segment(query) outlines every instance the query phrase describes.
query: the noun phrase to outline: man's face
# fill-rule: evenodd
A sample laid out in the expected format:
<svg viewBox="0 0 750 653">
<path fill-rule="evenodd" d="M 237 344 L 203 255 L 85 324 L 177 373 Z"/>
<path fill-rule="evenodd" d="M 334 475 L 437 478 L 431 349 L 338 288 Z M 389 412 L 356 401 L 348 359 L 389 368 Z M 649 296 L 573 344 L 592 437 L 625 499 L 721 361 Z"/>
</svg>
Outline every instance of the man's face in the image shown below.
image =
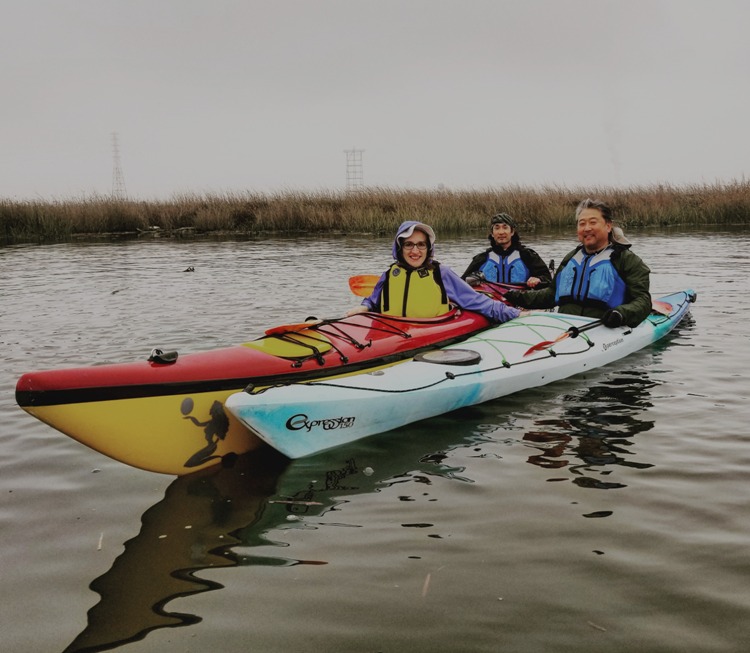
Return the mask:
<svg viewBox="0 0 750 653">
<path fill-rule="evenodd" d="M 512 237 L 514 232 L 512 228 L 506 223 L 497 223 L 492 225 L 491 235 L 495 243 L 505 249 L 506 249 L 510 246 Z"/>
<path fill-rule="evenodd" d="M 609 234 L 611 230 L 611 224 L 605 220 L 600 210 L 595 208 L 585 208 L 578 217 L 577 226 L 577 233 L 579 241 L 582 243 L 587 253 L 591 253 L 599 251 L 605 248 L 609 241 Z"/>
</svg>

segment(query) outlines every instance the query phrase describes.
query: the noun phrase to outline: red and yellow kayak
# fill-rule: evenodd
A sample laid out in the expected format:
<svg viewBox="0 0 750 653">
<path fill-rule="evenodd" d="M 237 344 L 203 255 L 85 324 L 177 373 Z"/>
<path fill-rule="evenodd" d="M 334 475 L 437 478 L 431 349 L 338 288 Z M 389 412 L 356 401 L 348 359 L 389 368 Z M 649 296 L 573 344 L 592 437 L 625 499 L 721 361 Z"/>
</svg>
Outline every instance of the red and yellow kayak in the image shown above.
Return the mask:
<svg viewBox="0 0 750 653">
<path fill-rule="evenodd" d="M 31 372 L 24 374 L 16 384 L 17 404 L 33 416 L 74 439 L 114 459 L 145 470 L 180 476 L 214 464 L 228 463 L 238 455 L 260 446 L 260 440 L 223 409 L 227 397 L 250 386 L 263 387 L 305 380 L 327 378 L 396 363 L 425 350 L 458 342 L 492 325 L 479 314 L 457 310 L 434 319 L 409 319 L 365 313 L 345 318 L 302 323 L 270 329 L 263 337 L 237 346 L 185 355 L 154 350 L 147 361 Z"/>
</svg>

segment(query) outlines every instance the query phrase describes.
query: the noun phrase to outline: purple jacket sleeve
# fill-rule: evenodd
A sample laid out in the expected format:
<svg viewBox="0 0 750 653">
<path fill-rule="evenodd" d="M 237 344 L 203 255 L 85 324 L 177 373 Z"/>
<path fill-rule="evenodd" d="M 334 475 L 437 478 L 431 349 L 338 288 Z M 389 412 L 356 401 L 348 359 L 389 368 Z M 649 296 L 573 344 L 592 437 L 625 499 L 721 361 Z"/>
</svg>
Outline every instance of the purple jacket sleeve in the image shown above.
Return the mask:
<svg viewBox="0 0 750 653">
<path fill-rule="evenodd" d="M 373 290 L 370 296 L 364 299 L 361 303 L 361 305 L 366 307 L 370 312 L 377 312 L 380 304 L 380 297 L 385 279 L 386 273 L 385 271 L 380 277 Z"/>
<path fill-rule="evenodd" d="M 450 301 L 464 309 L 480 313 L 491 320 L 500 323 L 505 322 L 516 317 L 521 313 L 520 309 L 511 307 L 500 301 L 496 301 L 485 295 L 476 291 L 456 274 L 452 269 L 445 265 L 440 265 L 440 271 L 447 295 Z"/>
<path fill-rule="evenodd" d="M 477 312 L 495 322 L 501 323 L 517 317 L 521 311 L 476 291 L 456 274 L 452 269 L 445 265 L 440 265 L 440 271 L 449 301 L 466 310 Z M 380 297 L 386 273 L 383 273 L 377 283 L 371 295 L 360 303 L 370 311 L 378 311 L 380 303 Z"/>
</svg>

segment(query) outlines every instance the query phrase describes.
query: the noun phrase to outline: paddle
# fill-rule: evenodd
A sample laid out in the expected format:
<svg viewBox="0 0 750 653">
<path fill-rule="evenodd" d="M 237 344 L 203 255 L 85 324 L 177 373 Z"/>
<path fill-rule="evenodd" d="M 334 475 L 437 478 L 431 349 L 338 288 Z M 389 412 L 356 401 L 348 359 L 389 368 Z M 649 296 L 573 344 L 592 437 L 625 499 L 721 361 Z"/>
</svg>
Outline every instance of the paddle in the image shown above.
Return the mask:
<svg viewBox="0 0 750 653">
<path fill-rule="evenodd" d="M 668 316 L 672 313 L 673 306 L 667 302 L 659 300 L 652 300 L 652 310 L 653 312 Z"/>
<path fill-rule="evenodd" d="M 483 278 L 481 280 L 481 284 L 486 285 L 494 289 L 498 294 L 503 295 L 510 290 L 527 290 L 528 286 L 525 284 L 514 284 L 490 281 Z"/>
<path fill-rule="evenodd" d="M 266 335 L 274 335 L 286 333 L 303 331 L 317 325 L 321 324 L 325 321 L 317 318 L 300 323 L 296 323 L 281 325 L 267 329 L 265 332 Z"/>
<path fill-rule="evenodd" d="M 363 297 L 368 297 L 372 292 L 381 275 L 367 274 L 353 276 L 349 278 L 349 284 L 350 288 L 355 295 Z M 320 324 L 325 320 L 315 319 L 308 319 L 306 322 L 286 324 L 270 328 L 265 331 L 265 335 L 274 335 L 293 332 L 298 332 Z"/>
<path fill-rule="evenodd" d="M 603 324 L 602 320 L 598 319 L 579 327 L 573 325 L 554 340 L 543 341 L 532 346 L 525 352 L 524 357 L 536 351 L 547 349 L 567 338 L 571 337 L 575 338 L 581 333 L 590 329 L 592 329 Z"/>
<path fill-rule="evenodd" d="M 367 274 L 361 275 L 355 275 L 349 278 L 349 287 L 354 294 L 361 297 L 366 297 L 370 296 L 381 275 Z M 493 282 L 482 279 L 481 282 L 494 288 L 502 295 L 509 290 L 527 290 L 526 284 L 513 284 Z"/>
<path fill-rule="evenodd" d="M 354 294 L 361 297 L 369 297 L 372 293 L 376 284 L 380 278 L 380 275 L 368 274 L 364 274 L 360 275 L 356 275 L 349 278 L 349 287 Z"/>
<path fill-rule="evenodd" d="M 525 352 L 524 357 L 536 351 L 547 349 L 564 339 L 570 337 L 576 337 L 582 332 L 598 326 L 602 324 L 602 320 L 596 320 L 579 327 L 572 326 L 554 340 L 550 341 L 543 341 L 534 345 Z M 659 300 L 652 300 L 652 311 L 658 313 L 665 315 L 670 315 L 673 309 L 672 305 L 667 302 Z"/>
<path fill-rule="evenodd" d="M 500 282 L 495 282 L 487 280 L 481 272 L 475 274 L 475 276 L 482 284 L 487 285 L 495 289 L 499 294 L 503 295 L 509 290 L 528 290 L 527 284 L 515 284 Z M 659 300 L 652 300 L 652 311 L 658 313 L 668 316 L 673 311 L 673 306 L 667 302 Z"/>
</svg>

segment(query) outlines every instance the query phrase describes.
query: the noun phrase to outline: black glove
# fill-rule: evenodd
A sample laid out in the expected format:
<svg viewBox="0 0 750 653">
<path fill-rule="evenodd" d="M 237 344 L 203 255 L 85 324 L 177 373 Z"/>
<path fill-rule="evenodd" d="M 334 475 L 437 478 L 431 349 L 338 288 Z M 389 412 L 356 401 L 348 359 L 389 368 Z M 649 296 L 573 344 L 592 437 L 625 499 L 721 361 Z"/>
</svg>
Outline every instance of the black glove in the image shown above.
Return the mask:
<svg viewBox="0 0 750 653">
<path fill-rule="evenodd" d="M 478 286 L 481 282 L 482 284 L 482 279 L 474 275 L 468 275 L 465 280 L 469 285 L 473 287 Z"/>
<path fill-rule="evenodd" d="M 624 319 L 623 315 L 618 311 L 614 309 L 609 309 L 603 314 L 602 319 L 602 323 L 609 328 L 615 328 L 623 325 Z"/>
<path fill-rule="evenodd" d="M 506 301 L 513 305 L 518 305 L 520 297 L 522 296 L 523 292 L 515 290 L 506 291 L 503 297 Z"/>
</svg>

